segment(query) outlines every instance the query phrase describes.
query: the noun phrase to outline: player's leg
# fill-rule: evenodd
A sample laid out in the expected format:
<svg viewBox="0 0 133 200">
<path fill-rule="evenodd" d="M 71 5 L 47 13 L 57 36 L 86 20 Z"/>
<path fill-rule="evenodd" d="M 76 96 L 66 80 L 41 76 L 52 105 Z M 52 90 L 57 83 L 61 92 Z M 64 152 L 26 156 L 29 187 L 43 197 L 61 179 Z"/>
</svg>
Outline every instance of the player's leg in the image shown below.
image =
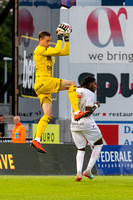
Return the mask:
<svg viewBox="0 0 133 200">
<path fill-rule="evenodd" d="M 83 175 L 91 179 L 95 178 L 94 177 L 92 173 L 91 172 L 91 171 L 97 160 L 101 151 L 103 144 L 99 145 L 95 145 L 92 151 L 92 152 L 88 165 L 86 169 L 83 173 Z"/>
<path fill-rule="evenodd" d="M 34 88 L 36 93 L 40 100 L 44 114 L 40 120 L 37 127 L 37 132 L 35 138 L 31 143 L 31 145 L 37 149 L 39 151 L 41 147 L 42 153 L 43 153 L 47 152 L 42 148 L 40 143 L 40 139 L 46 127 L 52 116 L 52 95 L 50 94 L 58 92 L 60 90 L 62 83 L 62 79 L 54 78 L 49 78 L 45 77 L 35 82 Z"/>
<path fill-rule="evenodd" d="M 41 97 L 40 100 L 41 102 L 42 100 L 42 107 L 44 114 L 40 120 L 37 126 L 37 130 L 35 138 L 31 143 L 31 146 L 35 147 L 40 153 L 44 153 L 46 152 L 42 147 L 40 143 L 40 141 L 41 137 L 49 122 L 52 116 L 52 102 L 50 98 L 43 98 L 41 101 Z"/>
<path fill-rule="evenodd" d="M 84 160 L 85 153 L 86 139 L 83 137 L 82 132 L 83 131 L 72 131 L 72 136 L 75 144 L 77 148 L 76 161 L 76 165 L 77 173 L 75 181 L 80 181 L 82 178 L 82 172 Z"/>
<path fill-rule="evenodd" d="M 42 107 L 44 114 L 40 120 L 37 127 L 36 138 L 35 138 L 39 143 L 40 141 L 40 139 L 49 122 L 51 120 L 52 114 L 52 104 L 50 103 L 44 103 L 42 106 Z"/>
<path fill-rule="evenodd" d="M 87 170 L 90 170 L 91 171 L 97 160 L 101 151 L 103 144 L 102 138 L 98 140 L 96 144 L 95 144 L 93 149 L 91 155 L 87 168 Z"/>
<path fill-rule="evenodd" d="M 80 111 L 79 110 L 77 100 L 76 86 L 74 81 L 70 81 L 66 80 L 63 79 L 62 85 L 60 90 L 68 90 L 68 96 L 72 107 L 74 112 Z"/>
<path fill-rule="evenodd" d="M 83 175 L 91 179 L 95 178 L 94 177 L 92 173 L 91 172 L 91 171 L 97 160 L 101 151 L 103 144 L 102 136 L 100 131 L 98 127 L 97 126 L 96 124 L 95 126 L 92 130 L 92 132 L 90 129 L 90 133 L 87 137 L 87 139 L 91 145 L 95 146 L 94 147 L 92 151 L 91 156 L 86 169 L 83 173 Z"/>
<path fill-rule="evenodd" d="M 75 181 L 80 181 L 82 178 L 82 171 L 84 159 L 85 152 L 85 148 L 81 148 L 83 149 L 79 149 L 77 150 L 76 161 L 77 173 Z"/>
<path fill-rule="evenodd" d="M 79 120 L 80 118 L 88 116 L 89 112 L 90 111 L 80 112 L 80 111 L 78 107 L 77 96 L 76 89 L 77 89 L 74 81 L 65 80 L 63 79 L 62 85 L 60 90 L 68 90 L 68 95 L 72 108 L 74 112 L 74 116 L 75 114 L 74 118 L 75 120 Z"/>
</svg>

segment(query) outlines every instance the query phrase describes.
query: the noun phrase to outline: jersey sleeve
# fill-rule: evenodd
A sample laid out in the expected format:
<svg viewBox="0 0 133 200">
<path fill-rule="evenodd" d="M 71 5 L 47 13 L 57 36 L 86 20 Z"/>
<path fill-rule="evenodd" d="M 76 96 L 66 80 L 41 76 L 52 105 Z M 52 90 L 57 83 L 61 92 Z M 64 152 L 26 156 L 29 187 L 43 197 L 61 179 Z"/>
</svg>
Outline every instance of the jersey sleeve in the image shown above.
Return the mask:
<svg viewBox="0 0 133 200">
<path fill-rule="evenodd" d="M 77 93 L 77 98 L 82 98 L 84 94 L 83 93 L 78 87 L 76 91 Z"/>
<path fill-rule="evenodd" d="M 62 41 L 61 40 L 57 40 L 56 46 L 54 47 L 44 48 L 46 47 L 40 47 L 39 45 L 39 49 L 38 47 L 34 52 L 34 54 L 39 54 L 43 56 L 43 55 L 46 56 L 56 56 L 60 54 L 62 49 Z"/>
<path fill-rule="evenodd" d="M 69 42 L 65 42 L 64 47 L 61 51 L 60 54 L 56 55 L 59 56 L 63 56 L 71 54 L 70 53 L 70 43 Z"/>
<path fill-rule="evenodd" d="M 94 100 L 94 93 L 92 92 L 87 92 L 86 95 L 86 106 L 93 106 Z"/>
</svg>

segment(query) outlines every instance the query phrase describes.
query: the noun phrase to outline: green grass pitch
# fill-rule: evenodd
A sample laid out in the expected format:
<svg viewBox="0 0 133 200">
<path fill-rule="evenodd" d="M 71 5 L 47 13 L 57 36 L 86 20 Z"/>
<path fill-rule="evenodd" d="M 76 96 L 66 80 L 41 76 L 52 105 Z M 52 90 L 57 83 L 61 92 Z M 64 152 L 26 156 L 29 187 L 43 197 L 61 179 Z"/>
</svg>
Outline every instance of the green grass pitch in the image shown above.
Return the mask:
<svg viewBox="0 0 133 200">
<path fill-rule="evenodd" d="M 81 182 L 75 182 L 75 176 L 0 176 L 0 200 L 133 200 L 133 176 L 96 176 L 92 181 L 84 176 Z"/>
</svg>

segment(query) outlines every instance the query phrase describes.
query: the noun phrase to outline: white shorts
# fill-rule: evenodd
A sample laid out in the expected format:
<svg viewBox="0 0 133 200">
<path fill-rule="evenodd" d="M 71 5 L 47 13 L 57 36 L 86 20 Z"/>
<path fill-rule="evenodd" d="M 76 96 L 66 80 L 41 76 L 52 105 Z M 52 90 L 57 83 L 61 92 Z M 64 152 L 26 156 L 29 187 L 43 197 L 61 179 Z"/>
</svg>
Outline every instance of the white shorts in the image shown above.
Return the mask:
<svg viewBox="0 0 133 200">
<path fill-rule="evenodd" d="M 75 144 L 78 149 L 86 148 L 85 147 L 88 140 L 88 143 L 92 146 L 93 146 L 95 142 L 99 140 L 101 137 L 102 139 L 102 135 L 100 130 L 96 124 L 95 127 L 93 127 L 88 130 L 74 131 L 70 131 L 72 132 L 72 136 Z"/>
</svg>

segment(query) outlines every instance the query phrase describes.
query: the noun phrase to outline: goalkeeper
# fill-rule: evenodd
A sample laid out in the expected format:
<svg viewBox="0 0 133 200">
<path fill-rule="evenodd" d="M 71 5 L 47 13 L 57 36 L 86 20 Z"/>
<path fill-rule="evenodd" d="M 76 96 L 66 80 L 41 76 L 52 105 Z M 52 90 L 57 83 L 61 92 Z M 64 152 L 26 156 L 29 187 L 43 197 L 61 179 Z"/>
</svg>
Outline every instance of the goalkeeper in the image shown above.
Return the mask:
<svg viewBox="0 0 133 200">
<path fill-rule="evenodd" d="M 77 104 L 77 99 L 76 86 L 74 81 L 72 81 L 56 78 L 51 77 L 52 60 L 52 56 L 64 56 L 69 55 L 70 51 L 69 37 L 72 30 L 69 24 L 64 23 L 60 23 L 62 24 L 59 24 L 56 30 L 56 35 L 57 33 L 58 39 L 55 48 L 51 47 L 50 48 L 51 39 L 51 35 L 49 32 L 43 31 L 39 33 L 39 44 L 36 48 L 34 52 L 35 70 L 35 83 L 34 88 L 36 93 L 40 100 L 44 115 L 43 115 L 38 124 L 35 139 L 31 142 L 31 146 L 37 149 L 37 151 L 41 153 L 45 153 L 46 152 L 42 147 L 40 143 L 40 139 L 52 116 L 52 93 L 56 93 L 59 91 L 64 90 L 68 90 L 68 96 L 72 107 L 74 112 L 74 120 L 80 120 L 80 118 L 85 117 L 88 115 L 89 111 L 81 112 L 80 111 Z M 64 37 L 65 43 L 64 42 L 64 47 L 62 50 L 62 41 Z"/>
</svg>

